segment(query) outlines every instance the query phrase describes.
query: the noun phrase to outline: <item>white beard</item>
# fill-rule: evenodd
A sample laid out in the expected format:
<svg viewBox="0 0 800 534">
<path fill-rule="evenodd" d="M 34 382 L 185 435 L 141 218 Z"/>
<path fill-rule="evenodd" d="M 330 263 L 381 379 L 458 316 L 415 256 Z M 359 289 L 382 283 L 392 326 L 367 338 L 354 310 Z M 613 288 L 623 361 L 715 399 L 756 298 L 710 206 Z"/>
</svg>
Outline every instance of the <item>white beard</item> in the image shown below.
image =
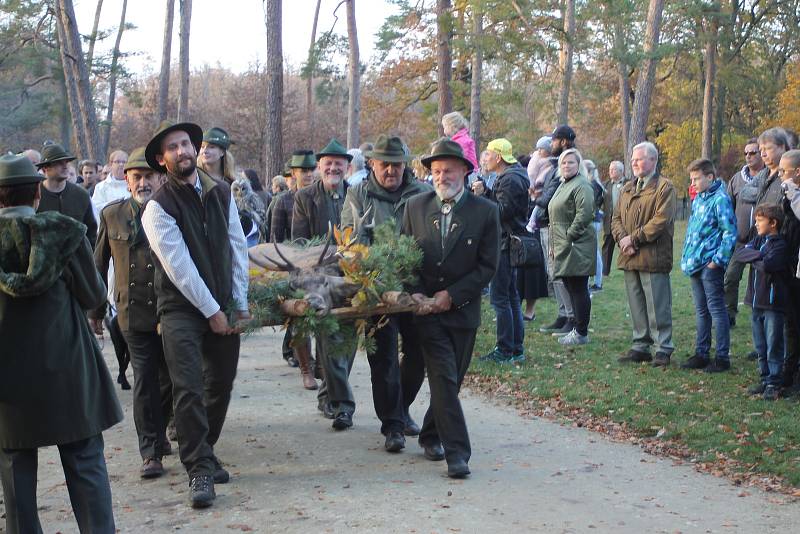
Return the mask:
<svg viewBox="0 0 800 534">
<path fill-rule="evenodd" d="M 435 187 L 435 191 L 438 198 L 442 201 L 447 201 L 452 199 L 460 193 L 464 186 L 456 183 L 442 190 L 439 185 Z"/>
</svg>

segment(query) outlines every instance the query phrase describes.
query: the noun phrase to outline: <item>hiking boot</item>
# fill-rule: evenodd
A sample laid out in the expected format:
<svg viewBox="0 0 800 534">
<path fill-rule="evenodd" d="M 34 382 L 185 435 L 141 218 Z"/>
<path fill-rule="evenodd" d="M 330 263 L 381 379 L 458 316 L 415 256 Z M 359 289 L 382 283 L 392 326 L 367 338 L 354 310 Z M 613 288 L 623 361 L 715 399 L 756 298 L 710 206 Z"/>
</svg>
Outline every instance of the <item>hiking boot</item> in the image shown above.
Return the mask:
<svg viewBox="0 0 800 534">
<path fill-rule="evenodd" d="M 763 383 L 759 383 L 749 387 L 746 392 L 750 395 L 759 395 L 763 394 L 767 386 Z"/>
<path fill-rule="evenodd" d="M 462 460 L 456 460 L 458 461 L 448 462 L 448 468 L 447 473 L 448 477 L 456 479 L 462 479 L 466 477 L 471 473 L 466 462 Z"/>
<path fill-rule="evenodd" d="M 216 456 L 213 456 L 214 470 L 213 476 L 213 480 L 215 484 L 223 484 L 228 483 L 230 479 L 230 475 L 228 471 L 223 468 L 219 460 Z"/>
<path fill-rule="evenodd" d="M 632 349 L 624 356 L 618 358 L 618 363 L 635 363 L 650 362 L 652 361 L 652 357 L 649 353 Z"/>
<path fill-rule="evenodd" d="M 572 331 L 558 339 L 559 344 L 563 345 L 572 346 L 582 345 L 587 344 L 589 340 L 588 336 L 584 336 L 579 334 L 574 328 Z"/>
<path fill-rule="evenodd" d="M 705 369 L 709 364 L 709 358 L 702 356 L 698 354 L 695 354 L 679 366 L 682 369 Z"/>
<path fill-rule="evenodd" d="M 752 351 L 747 355 L 747 359 L 751 361 L 755 361 L 758 360 L 759 356 L 757 352 L 756 351 Z"/>
<path fill-rule="evenodd" d="M 524 352 L 520 352 L 520 353 L 512 355 L 510 359 L 510 363 L 523 363 L 526 359 Z"/>
<path fill-rule="evenodd" d="M 670 363 L 670 354 L 662 352 L 657 352 L 652 362 L 652 367 L 669 367 Z"/>
<path fill-rule="evenodd" d="M 213 477 L 210 475 L 198 475 L 191 478 L 189 485 L 190 487 L 190 500 L 192 508 L 206 508 L 211 506 L 216 497 L 214 487 Z"/>
<path fill-rule="evenodd" d="M 158 478 L 164 474 L 164 469 L 161 461 L 155 458 L 148 458 L 144 460 L 144 461 L 142 466 L 140 470 L 140 476 L 145 479 Z"/>
<path fill-rule="evenodd" d="M 418 436 L 421 430 L 419 426 L 413 419 L 409 414 L 406 418 L 406 422 L 404 430 L 404 434 L 407 436 Z"/>
<path fill-rule="evenodd" d="M 400 452 L 405 446 L 405 439 L 402 433 L 398 431 L 389 432 L 385 439 L 385 443 L 384 447 L 387 452 L 394 452 L 392 453 Z"/>
<path fill-rule="evenodd" d="M 503 356 L 498 347 L 494 347 L 494 349 L 490 352 L 485 355 L 479 357 L 477 361 L 486 362 L 496 362 L 498 358 Z"/>
<path fill-rule="evenodd" d="M 718 358 L 716 358 L 703 370 L 707 373 L 715 373 L 724 372 L 730 370 L 730 362 L 727 360 L 721 360 Z"/>
<path fill-rule="evenodd" d="M 567 335 L 575 329 L 575 325 L 572 320 L 568 319 L 562 327 L 561 329 L 551 332 L 551 336 L 556 337 L 561 337 Z"/>
<path fill-rule="evenodd" d="M 560 331 L 566 323 L 568 319 L 563 316 L 558 316 L 554 322 L 549 325 L 544 326 L 539 328 L 539 333 L 552 333 L 556 331 Z"/>
<path fill-rule="evenodd" d="M 769 385 L 765 387 L 763 394 L 763 400 L 768 401 L 774 401 L 779 399 L 780 395 L 780 387 L 772 385 Z"/>
</svg>

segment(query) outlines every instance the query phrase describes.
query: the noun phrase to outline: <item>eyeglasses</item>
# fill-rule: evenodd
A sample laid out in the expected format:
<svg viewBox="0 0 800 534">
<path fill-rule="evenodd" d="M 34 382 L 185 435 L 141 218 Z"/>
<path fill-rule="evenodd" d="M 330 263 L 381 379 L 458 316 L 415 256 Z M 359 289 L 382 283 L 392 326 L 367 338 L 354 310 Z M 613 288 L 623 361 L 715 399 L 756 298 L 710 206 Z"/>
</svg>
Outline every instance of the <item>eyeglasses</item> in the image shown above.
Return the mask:
<svg viewBox="0 0 800 534">
<path fill-rule="evenodd" d="M 759 154 L 759 152 L 757 151 L 747 151 L 743 154 L 746 156 L 753 156 Z"/>
</svg>

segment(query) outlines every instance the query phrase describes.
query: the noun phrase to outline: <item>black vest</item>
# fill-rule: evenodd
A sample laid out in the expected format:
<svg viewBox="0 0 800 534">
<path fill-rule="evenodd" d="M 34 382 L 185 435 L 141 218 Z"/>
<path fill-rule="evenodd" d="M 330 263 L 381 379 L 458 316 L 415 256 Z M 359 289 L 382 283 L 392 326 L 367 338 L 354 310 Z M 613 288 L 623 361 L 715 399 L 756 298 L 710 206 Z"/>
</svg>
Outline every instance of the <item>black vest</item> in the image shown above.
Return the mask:
<svg viewBox="0 0 800 534">
<path fill-rule="evenodd" d="M 232 304 L 232 251 L 228 233 L 231 196 L 230 188 L 226 183 L 215 180 L 201 170 L 197 169 L 202 189 L 202 199 L 193 186 L 181 182 L 169 175 L 167 181 L 154 195 L 152 200 L 158 203 L 167 214 L 174 218 L 188 248 L 191 257 L 202 279 L 223 311 L 227 310 Z M 170 281 L 157 257 L 153 256 L 156 267 L 155 280 L 159 315 L 172 310 L 196 309 Z"/>
</svg>

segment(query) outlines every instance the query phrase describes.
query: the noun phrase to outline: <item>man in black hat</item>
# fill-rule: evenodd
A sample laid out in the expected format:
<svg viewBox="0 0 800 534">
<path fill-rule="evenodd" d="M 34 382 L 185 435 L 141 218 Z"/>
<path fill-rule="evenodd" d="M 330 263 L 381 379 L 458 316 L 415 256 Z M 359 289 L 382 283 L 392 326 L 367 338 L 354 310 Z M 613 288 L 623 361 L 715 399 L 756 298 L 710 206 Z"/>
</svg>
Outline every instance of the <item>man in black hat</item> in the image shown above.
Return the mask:
<svg viewBox="0 0 800 534">
<path fill-rule="evenodd" d="M 574 315 L 569 294 L 562 280 L 553 278 L 553 261 L 547 251 L 549 247 L 549 217 L 547 209 L 548 205 L 560 183 L 560 178 L 557 166 L 559 157 L 562 152 L 570 148 L 574 148 L 576 135 L 573 129 L 566 125 L 559 125 L 551 135 L 551 161 L 553 168 L 545 175 L 543 189 L 533 192 L 534 204 L 540 208 L 536 223 L 540 231 L 540 236 L 545 254 L 547 273 L 552 282 L 554 295 L 558 305 L 558 315 L 552 324 L 540 328 L 540 333 L 548 333 L 556 336 L 568 334 L 574 327 Z"/>
<path fill-rule="evenodd" d="M 0 362 L 0 475 L 4 496 L 6 532 L 12 534 L 42 531 L 37 512 L 37 448 L 54 445 L 58 447 L 73 510 L 80 532 L 115 533 L 110 485 L 104 457 L 102 432 L 122 420 L 123 415 L 101 352 L 84 317 L 84 311 L 96 307 L 105 300 L 105 287 L 93 264 L 91 247 L 85 235 L 85 225 L 57 212 L 36 213 L 34 209 L 44 188 L 39 187 L 42 178 L 25 156 L 1 156 L 0 161 L 0 339 L 2 343 Z"/>
<path fill-rule="evenodd" d="M 342 214 L 342 227 L 352 227 L 367 214 L 368 218 L 360 230 L 375 227 L 392 220 L 400 231 L 406 206 L 410 198 L 420 193 L 432 191 L 426 183 L 416 181 L 407 165 L 408 157 L 405 152 L 403 142 L 400 138 L 381 135 L 367 155 L 372 163 L 367 178 L 348 189 Z M 408 426 L 410 435 L 418 433 L 412 420 L 408 425 L 408 407 L 414 399 L 415 392 L 404 399 L 401 383 L 398 347 L 398 336 L 402 337 L 404 359 L 422 363 L 422 357 L 419 351 L 416 329 L 412 323 L 411 313 L 391 315 L 384 321 L 372 321 L 373 328 L 383 324 L 375 332 L 376 349 L 367 354 L 371 370 L 373 400 L 376 413 L 381 422 L 381 431 L 385 436 L 385 449 L 390 452 L 398 452 L 405 447 L 404 431 Z M 371 244 L 372 238 L 369 232 L 362 232 L 358 239 L 367 244 Z"/>
<path fill-rule="evenodd" d="M 337 140 L 332 139 L 326 147 L 316 154 L 317 163 L 322 179 L 299 190 L 295 196 L 292 221 L 292 239 L 310 239 L 328 236 L 330 226 L 340 226 L 345 193 L 345 172 L 352 157 Z M 346 354 L 333 354 L 334 349 L 341 348 L 344 344 L 338 333 L 330 337 L 322 336 L 317 339 L 317 357 L 323 369 L 323 382 L 318 394 L 318 407 L 324 416 L 334 419 L 332 425 L 335 430 L 343 430 L 352 427 L 352 417 L 355 410 L 355 401 L 348 380 L 355 355 L 355 350 L 345 349 Z"/>
<path fill-rule="evenodd" d="M 140 470 L 141 478 L 155 478 L 163 475 L 162 456 L 170 447 L 165 434 L 164 412 L 171 407 L 163 405 L 160 377 L 163 373 L 168 378 L 161 337 L 157 332 L 156 297 L 154 285 L 154 267 L 148 242 L 141 225 L 141 212 L 144 204 L 163 183 L 163 175 L 151 168 L 145 160 L 144 147 L 135 149 L 125 164 L 124 171 L 131 197 L 110 202 L 101 212 L 98 238 L 95 250 L 95 264 L 101 276 L 105 278 L 112 257 L 116 266 L 114 270 L 115 303 L 118 323 L 128 347 L 134 372 L 133 413 L 143 464 Z M 106 314 L 106 303 L 90 313 L 90 321 L 96 333 L 102 333 L 102 320 Z M 171 390 L 164 401 L 171 403 Z"/>
<path fill-rule="evenodd" d="M 171 124 L 165 122 L 145 148 L 146 161 L 151 167 L 167 174 L 166 182 L 147 203 L 141 221 L 155 260 L 155 286 L 165 357 L 173 384 L 174 415 L 181 460 L 189 474 L 191 506 L 198 508 L 210 506 L 215 498 L 214 483 L 226 483 L 230 476 L 222 467 L 213 450 L 220 435 L 229 403 L 239 355 L 240 340 L 236 323 L 249 318 L 247 297 L 248 279 L 247 247 L 235 203 L 228 185 L 209 176 L 195 164 L 202 137 L 200 126 L 190 123 Z"/>
<path fill-rule="evenodd" d="M 445 140 L 434 145 L 431 155 L 421 160 L 432 174 L 435 192 L 422 193 L 409 200 L 404 213 L 403 233 L 414 237 L 423 251 L 423 261 L 418 273 L 419 283 L 409 289 L 419 303 L 426 297 L 432 298 L 435 303 L 421 305 L 414 320 L 417 328 L 431 392 L 431 402 L 418 437 L 426 458 L 434 461 L 447 459 L 449 477 L 462 478 L 470 473 L 468 466 L 471 448 L 463 412 L 458 397 L 460 387 L 469 365 L 481 316 L 481 291 L 493 277 L 498 265 L 500 250 L 500 226 L 497 206 L 488 200 L 468 193 L 465 189 L 465 178 L 473 169 L 472 163 L 464 157 L 461 147 L 453 141 Z"/>
<path fill-rule="evenodd" d="M 91 199 L 85 189 L 68 181 L 68 163 L 76 159 L 73 155 L 69 154 L 59 144 L 50 144 L 43 147 L 41 160 L 37 166 L 44 175 L 45 179 L 41 183 L 41 198 L 37 212 L 56 211 L 73 218 L 86 226 L 86 235 L 93 248 L 97 234 L 97 224 L 92 205 Z"/>
</svg>

